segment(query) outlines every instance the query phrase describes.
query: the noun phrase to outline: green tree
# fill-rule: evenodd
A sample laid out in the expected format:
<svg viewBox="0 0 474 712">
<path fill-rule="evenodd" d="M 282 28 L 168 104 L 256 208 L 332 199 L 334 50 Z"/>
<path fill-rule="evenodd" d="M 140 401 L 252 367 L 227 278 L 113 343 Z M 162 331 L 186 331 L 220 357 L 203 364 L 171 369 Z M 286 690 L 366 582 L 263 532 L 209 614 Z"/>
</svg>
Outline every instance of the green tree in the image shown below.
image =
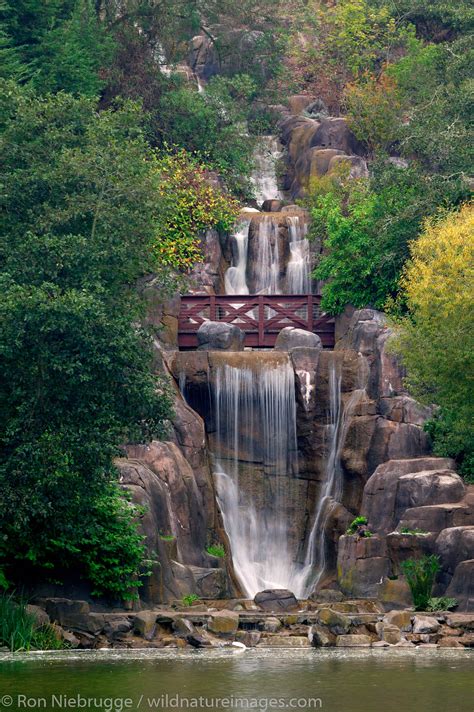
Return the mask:
<svg viewBox="0 0 474 712">
<path fill-rule="evenodd" d="M 0 4 L 0 27 L 3 39 L 0 48 L 0 57 L 2 64 L 1 76 L 31 83 L 37 90 L 44 92 L 61 90 L 93 96 L 98 95 L 104 84 L 99 71 L 111 62 L 114 50 L 114 40 L 112 35 L 106 33 L 96 14 L 93 0 L 52 0 L 45 2 L 38 0 L 3 0 Z"/>
<path fill-rule="evenodd" d="M 474 247 L 474 211 L 472 205 L 465 205 L 462 209 L 425 223 L 423 231 L 411 247 L 411 258 L 405 269 L 401 283 L 403 296 L 408 310 L 407 315 L 397 321 L 398 335 L 396 346 L 407 368 L 409 385 L 413 393 L 425 402 L 437 404 L 440 408 L 437 417 L 430 427 L 437 454 L 457 457 L 463 473 L 473 478 L 474 472 L 474 431 L 473 426 L 474 380 Z"/>
<path fill-rule="evenodd" d="M 370 306 L 383 309 L 389 297 L 396 297 L 399 290 L 399 278 L 404 264 L 409 255 L 409 243 L 417 236 L 424 218 L 435 211 L 438 206 L 456 204 L 467 192 L 461 181 L 445 181 L 442 176 L 427 176 L 415 166 L 400 169 L 383 159 L 373 165 L 370 179 L 353 180 L 342 176 L 325 177 L 312 182 L 308 204 L 313 220 L 311 234 L 323 240 L 323 251 L 315 271 L 315 277 L 326 282 L 323 288 L 323 308 L 332 313 L 340 313 L 348 302 L 359 308 Z"/>
<path fill-rule="evenodd" d="M 3 420 L 0 455 L 0 555 L 9 577 L 43 569 L 56 579 L 68 568 L 91 581 L 96 592 L 128 596 L 142 568 L 143 544 L 132 518 L 138 514 L 121 496 L 113 461 L 123 443 L 162 435 L 170 407 L 164 381 L 152 373 L 149 337 L 138 326 L 142 309 L 134 285 L 139 276 L 154 266 L 152 247 L 156 232 L 159 177 L 140 129 L 139 108 L 126 104 L 119 111 L 96 113 L 93 101 L 64 94 L 41 98 L 10 84 L 3 86 L 1 111 L 2 197 L 4 204 L 0 258 L 2 262 L 0 316 L 2 323 L 0 404 Z"/>
</svg>

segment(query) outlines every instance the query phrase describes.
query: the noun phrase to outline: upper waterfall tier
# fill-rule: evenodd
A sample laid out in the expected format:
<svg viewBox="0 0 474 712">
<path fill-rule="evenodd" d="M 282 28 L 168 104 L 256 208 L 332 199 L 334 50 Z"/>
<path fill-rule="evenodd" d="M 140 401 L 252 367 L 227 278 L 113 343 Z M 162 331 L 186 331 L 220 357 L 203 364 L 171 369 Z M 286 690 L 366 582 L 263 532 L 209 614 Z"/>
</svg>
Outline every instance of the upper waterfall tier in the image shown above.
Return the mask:
<svg viewBox="0 0 474 712">
<path fill-rule="evenodd" d="M 282 147 L 277 138 L 270 135 L 260 137 L 254 156 L 255 169 L 251 177 L 254 188 L 255 196 L 257 204 L 261 205 L 265 200 L 278 199 L 282 197 L 278 186 L 277 171 L 277 164 L 282 155 Z"/>
<path fill-rule="evenodd" d="M 310 247 L 307 237 L 308 223 L 304 211 L 295 212 L 261 213 L 250 216 L 245 214 L 231 238 L 232 264 L 225 274 L 225 289 L 227 294 L 235 295 L 242 294 L 311 294 L 311 270 Z"/>
</svg>

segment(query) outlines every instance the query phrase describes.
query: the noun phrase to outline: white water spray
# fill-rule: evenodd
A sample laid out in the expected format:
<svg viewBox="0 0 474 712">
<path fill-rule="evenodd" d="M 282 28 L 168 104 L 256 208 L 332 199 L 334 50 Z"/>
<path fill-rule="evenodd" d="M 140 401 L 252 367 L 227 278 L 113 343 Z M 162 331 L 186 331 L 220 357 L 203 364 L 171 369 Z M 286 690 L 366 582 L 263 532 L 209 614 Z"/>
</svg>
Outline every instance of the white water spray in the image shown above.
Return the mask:
<svg viewBox="0 0 474 712">
<path fill-rule="evenodd" d="M 346 436 L 351 416 L 355 407 L 366 395 L 364 389 L 358 389 L 353 391 L 345 405 L 342 404 L 340 366 L 332 359 L 329 364 L 329 381 L 330 415 L 328 427 L 329 439 L 329 446 L 325 469 L 325 477 L 314 515 L 313 524 L 307 546 L 305 561 L 306 580 L 303 587 L 308 595 L 317 588 L 323 578 L 327 568 L 326 553 L 326 531 L 328 522 L 335 507 L 341 502 L 343 493 L 343 473 L 341 465 L 341 452 Z"/>
<path fill-rule="evenodd" d="M 290 241 L 290 258 L 287 268 L 287 294 L 311 294 L 310 257 L 309 242 L 306 236 L 308 227 L 304 221 L 303 224 L 298 216 L 291 216 L 287 218 L 288 220 L 288 225 Z"/>
<path fill-rule="evenodd" d="M 234 569 L 246 595 L 253 598 L 258 591 L 270 588 L 289 589 L 301 597 L 302 566 L 296 562 L 297 545 L 292 527 L 293 521 L 292 482 L 297 472 L 296 414 L 294 373 L 287 356 L 275 354 L 261 362 L 262 368 L 249 353 L 238 366 L 223 362 L 216 370 L 215 392 L 216 420 L 215 476 L 219 504 L 232 551 Z"/>
<path fill-rule="evenodd" d="M 282 157 L 282 148 L 275 136 L 262 136 L 259 140 L 259 144 L 254 154 L 255 166 L 255 170 L 251 177 L 257 202 L 260 206 L 265 200 L 274 199 L 279 199 L 282 197 L 278 187 L 277 174 L 277 161 Z"/>
<path fill-rule="evenodd" d="M 272 220 L 270 216 L 264 216 L 259 225 L 258 230 L 258 243 L 256 263 L 256 279 L 255 292 L 258 294 L 280 294 L 280 260 L 278 238 L 278 225 Z"/>
<path fill-rule="evenodd" d="M 248 235 L 250 220 L 244 220 L 239 223 L 233 237 L 235 244 L 235 251 L 232 266 L 226 271 L 225 278 L 225 292 L 229 295 L 241 295 L 248 294 L 249 291 L 246 280 L 246 275 L 248 251 Z"/>
</svg>

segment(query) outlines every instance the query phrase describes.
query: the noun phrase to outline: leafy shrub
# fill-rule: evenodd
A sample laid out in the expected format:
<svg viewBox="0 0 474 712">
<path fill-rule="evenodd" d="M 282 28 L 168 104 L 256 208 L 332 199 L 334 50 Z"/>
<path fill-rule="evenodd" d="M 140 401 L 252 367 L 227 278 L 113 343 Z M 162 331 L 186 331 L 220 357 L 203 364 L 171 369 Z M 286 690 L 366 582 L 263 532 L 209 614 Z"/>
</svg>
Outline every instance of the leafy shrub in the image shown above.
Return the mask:
<svg viewBox="0 0 474 712">
<path fill-rule="evenodd" d="M 222 544 L 213 544 L 209 546 L 208 546 L 206 550 L 209 555 L 219 558 L 224 558 L 225 556 L 225 550 Z"/>
<path fill-rule="evenodd" d="M 186 151 L 180 151 L 176 154 L 168 153 L 158 153 L 154 166 L 158 179 L 158 192 L 157 199 L 159 211 L 153 248 L 159 263 L 183 270 L 190 269 L 201 256 L 201 238 L 204 231 L 209 228 L 214 228 L 221 232 L 230 230 L 238 214 L 239 207 L 235 199 L 214 184 L 207 169 Z"/>
<path fill-rule="evenodd" d="M 447 611 L 455 609 L 458 605 L 457 599 L 448 597 L 435 597 L 435 598 L 429 598 L 426 610 L 431 612 L 442 611 Z"/>
<path fill-rule="evenodd" d="M 400 138 L 403 114 L 403 102 L 395 80 L 383 72 L 379 77 L 368 73 L 361 80 L 347 85 L 344 94 L 344 100 L 350 126 L 358 140 L 366 145 L 371 155 L 375 155 L 378 151 L 387 150 L 396 140 Z"/>
<path fill-rule="evenodd" d="M 429 555 L 416 560 L 414 559 L 409 559 L 401 563 L 401 569 L 405 575 L 411 591 L 414 605 L 416 610 L 426 610 L 431 597 L 432 590 L 436 575 L 440 569 L 440 558 L 436 555 Z"/>
<path fill-rule="evenodd" d="M 189 607 L 193 605 L 193 603 L 194 603 L 200 600 L 200 597 L 196 594 L 190 594 L 183 596 L 181 600 L 183 605 L 184 606 Z"/>
<path fill-rule="evenodd" d="M 20 651 L 28 651 L 33 649 L 46 650 L 60 649 L 64 647 L 51 625 L 38 626 L 35 617 L 26 611 L 26 604 L 21 601 L 17 601 L 10 595 L 3 593 L 0 596 L 0 646 L 8 647 L 11 652 Z"/>
</svg>

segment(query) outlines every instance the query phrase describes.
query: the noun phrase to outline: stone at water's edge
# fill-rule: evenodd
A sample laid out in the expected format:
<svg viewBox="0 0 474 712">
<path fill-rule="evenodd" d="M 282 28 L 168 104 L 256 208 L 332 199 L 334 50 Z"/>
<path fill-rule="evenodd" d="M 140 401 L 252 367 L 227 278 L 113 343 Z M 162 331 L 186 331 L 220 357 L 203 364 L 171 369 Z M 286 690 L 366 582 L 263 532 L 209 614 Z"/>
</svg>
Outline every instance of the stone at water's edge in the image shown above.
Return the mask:
<svg viewBox="0 0 474 712">
<path fill-rule="evenodd" d="M 293 593 L 287 590 L 282 589 L 280 590 L 267 590 L 257 593 L 254 599 L 254 601 L 262 610 L 274 612 L 283 611 L 289 611 L 298 609 L 298 602 Z"/>
<path fill-rule="evenodd" d="M 211 614 L 208 624 L 208 630 L 213 633 L 227 635 L 235 634 L 239 626 L 239 614 L 234 611 L 223 610 Z"/>
</svg>

